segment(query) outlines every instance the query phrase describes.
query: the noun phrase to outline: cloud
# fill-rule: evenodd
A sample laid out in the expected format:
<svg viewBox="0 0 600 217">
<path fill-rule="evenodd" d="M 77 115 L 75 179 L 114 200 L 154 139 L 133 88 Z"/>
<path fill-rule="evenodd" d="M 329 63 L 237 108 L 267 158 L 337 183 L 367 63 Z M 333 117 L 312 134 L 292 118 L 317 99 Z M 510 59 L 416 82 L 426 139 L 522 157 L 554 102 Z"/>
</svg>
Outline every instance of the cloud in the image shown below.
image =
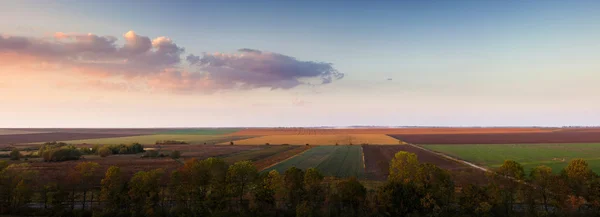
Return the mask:
<svg viewBox="0 0 600 217">
<path fill-rule="evenodd" d="M 205 54 L 196 64 L 198 67 L 217 83 L 227 86 L 235 86 L 248 89 L 265 87 L 273 89 L 289 89 L 304 84 L 310 84 L 310 79 L 319 78 L 322 84 L 327 84 L 343 78 L 344 74 L 334 69 L 331 63 L 308 61 L 300 61 L 295 58 L 281 54 L 261 51 L 252 49 L 245 48 L 239 50 L 241 53 L 233 54 L 216 53 L 214 54 Z"/>
<path fill-rule="evenodd" d="M 331 63 L 298 60 L 292 57 L 277 53 L 260 51 L 255 49 L 243 48 L 232 54 L 220 53 L 196 55 L 190 53 L 184 58 L 191 67 L 184 67 L 182 62 L 185 49 L 166 37 L 150 38 L 130 31 L 122 35 L 123 40 L 120 44 L 117 37 L 90 34 L 56 32 L 52 37 L 41 38 L 0 35 L 0 58 L 0 65 L 18 65 L 29 68 L 48 66 L 55 68 L 73 69 L 89 79 L 105 79 L 112 82 L 119 78 L 123 82 L 132 82 L 143 83 L 146 88 L 174 92 L 196 92 L 209 93 L 222 90 L 243 90 L 259 88 L 280 89 L 289 89 L 302 85 L 327 84 L 343 78 L 344 74 L 334 69 Z M 95 86 L 117 89 L 125 89 L 122 83 L 115 84 L 99 81 Z M 141 86 L 136 84 L 131 86 Z"/>
</svg>

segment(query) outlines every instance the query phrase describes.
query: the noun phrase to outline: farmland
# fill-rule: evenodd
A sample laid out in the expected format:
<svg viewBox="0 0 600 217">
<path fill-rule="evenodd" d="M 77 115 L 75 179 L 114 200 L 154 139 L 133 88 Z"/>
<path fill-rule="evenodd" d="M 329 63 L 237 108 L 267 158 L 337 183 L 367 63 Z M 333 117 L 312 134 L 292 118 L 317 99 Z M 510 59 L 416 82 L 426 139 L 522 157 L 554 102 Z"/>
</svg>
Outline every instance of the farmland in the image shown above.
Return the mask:
<svg viewBox="0 0 600 217">
<path fill-rule="evenodd" d="M 502 164 L 505 160 L 514 160 L 522 164 L 527 171 L 539 165 L 545 165 L 551 167 L 556 174 L 567 165 L 569 161 L 575 158 L 584 158 L 589 164 L 593 171 L 600 172 L 600 143 L 574 143 L 572 144 L 482 144 L 460 145 L 422 145 L 422 147 L 468 161 L 473 163 L 492 168 L 497 167 Z"/>
<path fill-rule="evenodd" d="M 377 145 L 365 145 L 363 148 L 365 158 L 366 176 L 371 179 L 380 180 L 384 180 L 389 173 L 389 163 L 397 152 L 404 151 L 416 154 L 420 163 L 430 163 L 444 169 L 451 170 L 456 179 L 460 179 L 459 181 L 477 182 L 484 179 L 482 172 L 476 171 L 468 166 L 431 153 L 415 147 L 408 145 L 385 146 Z M 460 175 L 462 177 L 455 177 Z"/>
<path fill-rule="evenodd" d="M 533 144 L 538 143 L 587 143 L 600 142 L 600 131 L 588 130 L 559 130 L 561 131 L 539 132 L 502 133 L 482 133 L 460 134 L 409 134 L 411 135 L 393 134 L 391 136 L 400 140 L 416 144 L 512 144 L 529 143 Z"/>
<path fill-rule="evenodd" d="M 271 144 L 279 144 L 302 145 L 308 144 L 313 145 L 343 145 L 358 144 L 356 145 L 365 144 L 391 144 L 396 145 L 401 143 L 398 140 L 383 134 L 341 134 L 337 135 L 273 135 L 256 137 L 237 141 L 235 141 L 235 145 L 254 145 L 270 143 Z"/>
<path fill-rule="evenodd" d="M 301 169 L 316 168 L 320 170 L 323 174 L 328 176 L 345 177 L 355 176 L 356 177 L 362 177 L 364 172 L 362 157 L 362 150 L 360 146 L 317 146 L 297 156 L 266 169 L 264 171 L 276 170 L 282 174 L 287 168 L 296 167 Z"/>
<path fill-rule="evenodd" d="M 400 134 L 404 135 L 421 134 L 467 134 L 490 133 L 525 133 L 554 132 L 552 131 L 562 130 L 558 128 L 536 128 L 532 127 L 514 128 L 502 128 L 504 127 L 490 128 L 464 127 L 459 128 L 443 127 L 423 127 L 419 128 L 333 128 L 335 129 L 327 128 L 252 128 L 244 129 L 234 133 L 234 135 L 251 135 L 255 136 L 262 135 L 333 135 L 356 134 Z"/>
<path fill-rule="evenodd" d="M 59 140 L 67 143 L 76 144 L 124 144 L 137 142 L 143 144 L 154 144 L 158 141 L 165 140 L 170 140 L 181 141 L 186 142 L 192 144 L 201 144 L 205 143 L 209 144 L 226 143 L 240 139 L 245 139 L 250 137 L 248 136 L 238 136 L 216 135 L 198 135 L 176 134 L 156 134 L 154 135 L 131 136 L 125 137 L 118 137 L 95 139 L 69 140 Z"/>
</svg>

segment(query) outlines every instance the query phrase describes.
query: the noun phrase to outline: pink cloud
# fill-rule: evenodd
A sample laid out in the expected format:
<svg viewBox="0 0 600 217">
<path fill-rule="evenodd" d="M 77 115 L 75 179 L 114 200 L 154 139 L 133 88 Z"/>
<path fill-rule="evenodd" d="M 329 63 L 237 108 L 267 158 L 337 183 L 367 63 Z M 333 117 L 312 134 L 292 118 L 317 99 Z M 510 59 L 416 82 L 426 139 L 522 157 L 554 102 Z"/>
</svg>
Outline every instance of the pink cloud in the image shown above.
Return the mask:
<svg viewBox="0 0 600 217">
<path fill-rule="evenodd" d="M 190 54 L 185 58 L 193 67 L 185 71 L 181 64 L 185 49 L 166 37 L 159 37 L 152 39 L 130 31 L 123 34 L 124 44 L 117 44 L 118 37 L 90 34 L 56 32 L 52 37 L 41 38 L 14 36 L 0 36 L 0 64 L 27 67 L 28 69 L 42 71 L 48 69 L 70 69 L 86 79 L 102 80 L 96 83 L 83 83 L 102 88 L 122 90 L 138 85 L 130 85 L 126 88 L 103 80 L 119 79 L 123 82 L 137 82 L 152 90 L 175 92 L 196 92 L 209 93 L 217 91 L 234 89 L 239 90 L 260 88 L 281 89 L 289 89 L 301 85 L 310 85 L 309 79 L 319 79 L 322 85 L 343 78 L 343 74 L 334 69 L 330 63 L 298 60 L 292 57 L 281 54 L 250 49 L 240 49 L 237 53 L 229 54 L 223 53 L 205 54 L 201 57 Z"/>
</svg>

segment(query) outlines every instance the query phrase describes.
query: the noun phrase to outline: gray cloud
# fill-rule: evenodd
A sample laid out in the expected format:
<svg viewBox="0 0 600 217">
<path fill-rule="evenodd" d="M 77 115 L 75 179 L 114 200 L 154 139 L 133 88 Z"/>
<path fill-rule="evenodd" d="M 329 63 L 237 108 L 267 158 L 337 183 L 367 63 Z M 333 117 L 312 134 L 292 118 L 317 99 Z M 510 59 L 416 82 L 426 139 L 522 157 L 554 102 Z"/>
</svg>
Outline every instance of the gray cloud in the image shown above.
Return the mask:
<svg viewBox="0 0 600 217">
<path fill-rule="evenodd" d="M 273 89 L 289 89 L 304 84 L 309 84 L 304 79 L 319 78 L 322 84 L 327 84 L 343 78 L 344 74 L 337 71 L 330 63 L 307 61 L 300 61 L 295 58 L 281 54 L 249 49 L 240 49 L 241 54 L 205 54 L 196 65 L 212 79 L 227 86 L 236 86 L 242 88 L 256 88 L 265 87 Z"/>
<path fill-rule="evenodd" d="M 192 55 L 194 54 L 189 54 L 186 58 L 186 59 L 189 63 L 190 64 L 196 64 L 200 61 L 200 57 L 198 56 Z"/>
</svg>

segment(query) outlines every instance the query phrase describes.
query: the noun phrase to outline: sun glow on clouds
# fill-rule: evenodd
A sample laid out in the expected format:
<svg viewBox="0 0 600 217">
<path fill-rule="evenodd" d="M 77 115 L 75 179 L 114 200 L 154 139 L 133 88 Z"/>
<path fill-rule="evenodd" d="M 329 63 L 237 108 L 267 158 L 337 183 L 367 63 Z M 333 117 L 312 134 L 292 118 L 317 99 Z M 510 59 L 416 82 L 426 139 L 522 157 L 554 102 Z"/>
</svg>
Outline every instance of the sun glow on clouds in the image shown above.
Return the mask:
<svg viewBox="0 0 600 217">
<path fill-rule="evenodd" d="M 189 54 L 184 58 L 185 49 L 169 38 L 163 36 L 152 39 L 139 35 L 133 31 L 123 34 L 124 44 L 119 44 L 117 37 L 96 35 L 91 33 L 85 34 L 56 32 L 51 38 L 41 38 L 1 35 L 0 40 L 0 62 L 3 68 L 2 73 L 15 73 L 14 68 L 8 71 L 7 67 L 17 67 L 31 73 L 53 73 L 79 77 L 83 85 L 88 85 L 99 89 L 153 91 L 173 93 L 211 93 L 224 90 L 247 90 L 259 88 L 276 89 L 288 89 L 303 85 L 327 84 L 343 78 L 344 74 L 334 69 L 330 63 L 307 61 L 301 61 L 287 55 L 244 48 L 233 54 L 219 53 L 210 54 L 205 53 L 201 56 Z M 190 66 L 183 65 L 185 59 Z"/>
</svg>

